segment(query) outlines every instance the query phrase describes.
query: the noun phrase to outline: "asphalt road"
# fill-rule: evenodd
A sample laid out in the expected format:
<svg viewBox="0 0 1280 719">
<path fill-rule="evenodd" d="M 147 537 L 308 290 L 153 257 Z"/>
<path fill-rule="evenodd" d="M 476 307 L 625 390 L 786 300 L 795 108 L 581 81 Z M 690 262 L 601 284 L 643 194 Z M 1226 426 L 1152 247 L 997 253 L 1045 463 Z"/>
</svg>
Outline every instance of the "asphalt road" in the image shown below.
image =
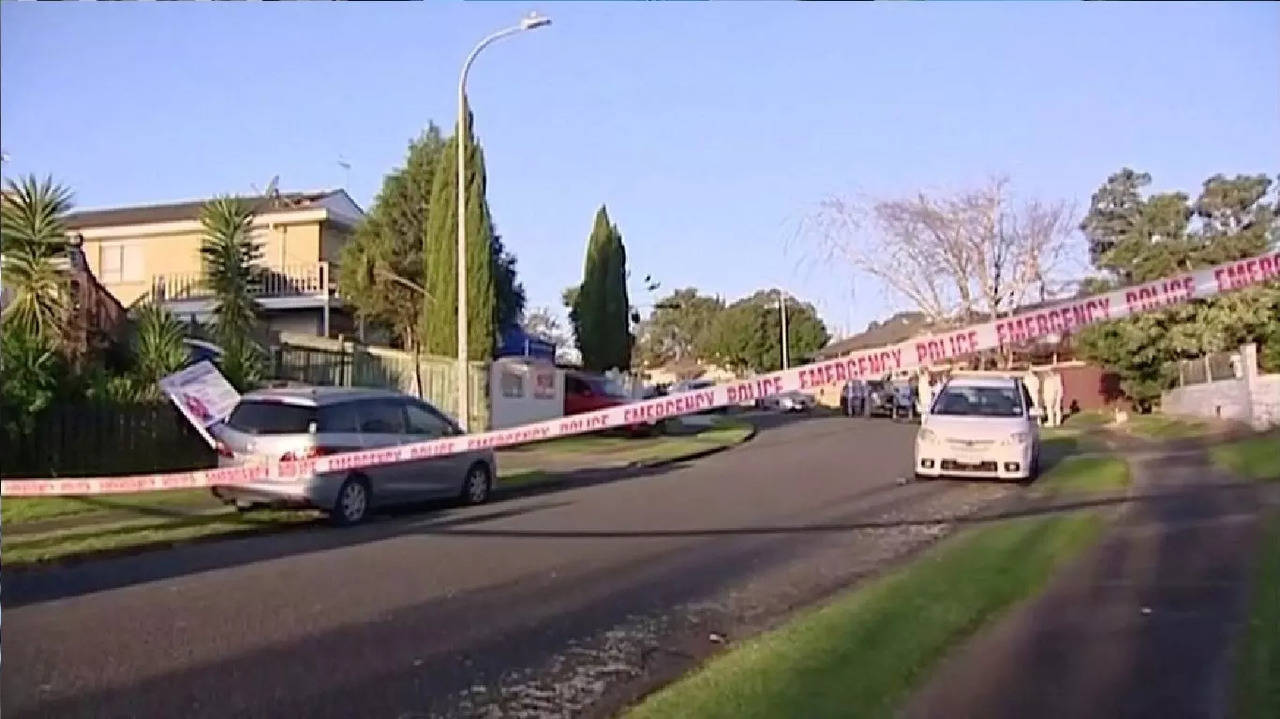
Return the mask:
<svg viewBox="0 0 1280 719">
<path fill-rule="evenodd" d="M 988 483 L 898 483 L 908 466 L 913 427 L 885 421 L 830 418 L 765 417 L 759 437 L 740 447 L 686 464 L 596 476 L 577 484 L 472 508 L 440 509 L 386 518 L 352 529 L 319 528 L 203 544 L 45 571 L 6 573 L 3 584 L 3 663 L 0 668 L 0 706 L 6 719 L 23 717 L 546 716 L 607 714 L 723 646 L 936 538 L 954 515 L 970 512 L 1017 490 Z"/>
</svg>

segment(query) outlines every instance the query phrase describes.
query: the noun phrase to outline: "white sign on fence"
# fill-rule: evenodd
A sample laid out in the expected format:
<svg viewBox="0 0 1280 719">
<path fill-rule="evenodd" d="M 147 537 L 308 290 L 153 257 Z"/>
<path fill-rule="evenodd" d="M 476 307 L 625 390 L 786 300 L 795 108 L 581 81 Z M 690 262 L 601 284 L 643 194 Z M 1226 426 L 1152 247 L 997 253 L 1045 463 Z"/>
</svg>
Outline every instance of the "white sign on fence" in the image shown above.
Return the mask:
<svg viewBox="0 0 1280 719">
<path fill-rule="evenodd" d="M 211 362 L 205 360 L 159 380 L 160 387 L 212 447 L 215 443 L 208 431 L 209 427 L 228 418 L 239 401 L 240 395 Z"/>
</svg>

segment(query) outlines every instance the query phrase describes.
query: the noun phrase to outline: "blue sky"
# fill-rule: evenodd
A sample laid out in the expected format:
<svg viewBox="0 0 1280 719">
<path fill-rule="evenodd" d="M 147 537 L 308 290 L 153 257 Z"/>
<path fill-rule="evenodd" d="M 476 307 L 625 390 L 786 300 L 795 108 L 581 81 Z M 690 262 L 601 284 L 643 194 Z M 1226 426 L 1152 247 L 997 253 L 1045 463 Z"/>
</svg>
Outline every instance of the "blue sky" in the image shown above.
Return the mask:
<svg viewBox="0 0 1280 719">
<path fill-rule="evenodd" d="M 560 289 L 577 281 L 594 210 L 604 201 L 623 232 L 633 273 L 654 275 L 668 289 L 690 285 L 731 298 L 777 284 L 816 304 L 830 325 L 857 330 L 900 304 L 846 267 L 814 264 L 794 236 L 797 223 L 825 196 L 858 192 L 876 196 L 971 186 L 998 172 L 1010 175 L 1020 196 L 1074 200 L 1082 207 L 1108 174 L 1126 165 L 1154 174 L 1154 189 L 1195 189 L 1211 173 L 1280 172 L 1280 6 L 1272 3 L 873 3 L 5 3 L 0 4 L 0 143 L 9 157 L 4 174 L 49 173 L 73 188 L 81 207 L 139 204 L 249 191 L 279 173 L 283 189 L 345 186 L 367 208 L 387 171 L 402 161 L 407 142 L 431 120 L 451 128 L 460 61 L 478 39 L 535 8 L 554 19 L 553 26 L 503 41 L 481 54 L 468 85 L 489 171 L 489 201 L 499 230 L 517 255 L 531 304 L 558 306 Z"/>
</svg>

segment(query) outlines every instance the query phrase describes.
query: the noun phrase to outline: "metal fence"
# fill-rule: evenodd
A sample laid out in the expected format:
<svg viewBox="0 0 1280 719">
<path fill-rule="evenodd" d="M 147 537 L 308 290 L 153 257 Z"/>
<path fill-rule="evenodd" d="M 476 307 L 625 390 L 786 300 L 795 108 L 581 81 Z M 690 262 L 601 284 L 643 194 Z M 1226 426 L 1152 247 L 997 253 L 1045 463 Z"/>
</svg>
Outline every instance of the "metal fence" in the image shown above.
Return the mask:
<svg viewBox="0 0 1280 719">
<path fill-rule="evenodd" d="M 129 404 L 64 404 L 51 407 L 35 417 L 33 431 L 16 438 L 0 431 L 0 475 L 7 477 L 44 477 L 127 474 L 173 471 L 214 466 L 215 458 L 212 450 L 175 408 L 167 402 Z"/>
<path fill-rule="evenodd" d="M 450 358 L 428 355 L 418 356 L 418 372 L 414 373 L 414 354 L 398 350 L 282 333 L 281 343 L 273 353 L 273 374 L 276 378 L 320 386 L 341 386 L 374 387 L 392 389 L 421 397 L 447 414 L 456 416 L 457 407 L 456 362 Z M 469 370 L 470 396 L 470 421 L 468 426 L 473 430 L 487 428 L 489 419 L 487 363 L 472 362 Z"/>
<path fill-rule="evenodd" d="M 1176 361 L 1178 386 L 1194 385 L 1223 380 L 1241 379 L 1243 375 L 1243 367 L 1239 352 L 1225 352 L 1221 353 L 1210 353 L 1198 358 Z"/>
</svg>

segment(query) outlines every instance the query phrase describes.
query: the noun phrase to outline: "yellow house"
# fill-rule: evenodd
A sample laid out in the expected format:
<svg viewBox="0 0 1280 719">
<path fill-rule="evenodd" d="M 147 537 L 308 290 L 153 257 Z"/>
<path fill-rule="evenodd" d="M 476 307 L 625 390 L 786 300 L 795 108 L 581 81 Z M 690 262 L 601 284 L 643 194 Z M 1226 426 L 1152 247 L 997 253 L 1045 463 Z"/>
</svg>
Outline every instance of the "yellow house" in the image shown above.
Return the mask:
<svg viewBox="0 0 1280 719">
<path fill-rule="evenodd" d="M 352 321 L 337 292 L 336 268 L 340 252 L 364 213 L 343 189 L 286 193 L 246 198 L 254 211 L 251 234 L 263 246 L 260 264 L 265 271 L 256 295 L 269 330 L 301 332 L 323 336 L 352 333 Z M 166 204 L 81 211 L 70 215 L 67 225 L 72 234 L 83 238 L 83 252 L 94 275 L 125 307 L 150 296 L 183 319 L 191 317 L 204 322 L 210 318 L 215 304 L 204 286 L 200 252 L 202 233 L 199 216 L 204 200 Z"/>
</svg>

